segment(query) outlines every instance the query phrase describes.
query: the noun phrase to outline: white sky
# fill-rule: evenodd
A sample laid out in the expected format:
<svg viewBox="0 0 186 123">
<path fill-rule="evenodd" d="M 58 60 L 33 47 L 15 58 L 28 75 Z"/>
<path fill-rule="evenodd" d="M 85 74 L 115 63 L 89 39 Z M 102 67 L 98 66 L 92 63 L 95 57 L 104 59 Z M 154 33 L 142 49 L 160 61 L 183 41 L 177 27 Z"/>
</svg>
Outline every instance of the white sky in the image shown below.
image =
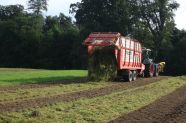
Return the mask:
<svg viewBox="0 0 186 123">
<path fill-rule="evenodd" d="M 59 15 L 60 12 L 64 13 L 65 15 L 69 15 L 69 7 L 71 3 L 74 3 L 82 0 L 49 0 L 48 5 L 49 3 L 48 10 L 44 15 Z M 175 0 L 180 4 L 180 8 L 176 11 L 175 15 L 176 13 L 175 19 L 177 26 L 177 28 L 181 29 L 185 29 L 186 31 L 186 0 Z M 29 0 L 0 0 L 0 5 L 4 5 L 17 4 L 21 4 L 25 6 L 27 5 L 27 1 Z"/>
</svg>

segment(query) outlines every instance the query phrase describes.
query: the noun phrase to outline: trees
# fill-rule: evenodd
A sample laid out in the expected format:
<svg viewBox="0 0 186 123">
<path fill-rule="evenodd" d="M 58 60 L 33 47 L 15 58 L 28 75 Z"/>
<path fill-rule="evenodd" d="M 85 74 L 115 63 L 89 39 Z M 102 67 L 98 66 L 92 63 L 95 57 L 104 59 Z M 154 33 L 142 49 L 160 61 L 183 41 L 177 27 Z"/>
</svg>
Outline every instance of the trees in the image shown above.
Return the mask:
<svg viewBox="0 0 186 123">
<path fill-rule="evenodd" d="M 59 16 L 47 16 L 45 19 L 42 15 L 30 14 L 24 11 L 24 7 L 18 5 L 13 6 L 0 6 L 0 62 L 0 66 L 7 67 L 23 67 L 42 68 L 59 69 L 63 69 L 82 68 L 84 65 L 82 60 L 84 56 L 79 55 L 79 52 L 82 52 L 83 48 L 81 41 L 79 37 L 79 31 L 77 27 L 73 23 L 71 18 L 61 13 Z"/>
<path fill-rule="evenodd" d="M 161 45 L 169 44 L 170 36 L 175 26 L 174 21 L 174 11 L 180 6 L 175 1 L 167 0 L 82 0 L 82 1 L 71 5 L 71 13 L 75 13 L 75 17 L 77 21 L 79 27 L 82 32 L 87 32 L 83 34 L 89 33 L 93 31 L 114 31 L 119 32 L 125 35 L 131 34 L 136 38 L 142 40 L 144 45 L 154 49 L 159 55 L 161 60 L 164 50 Z"/>
<path fill-rule="evenodd" d="M 0 9 L 0 12 L 2 16 L 0 16 L 0 34 L 0 50 L 0 56 L 1 54 L 0 61 L 0 65 L 4 66 L 15 67 L 37 67 L 38 62 L 34 59 L 38 59 L 38 54 L 39 44 L 42 40 L 43 36 L 42 32 L 43 24 L 43 17 L 41 16 L 36 16 L 25 12 L 23 7 L 19 5 L 12 5 L 10 6 L 2 6 L 3 9 Z"/>
<path fill-rule="evenodd" d="M 185 58 L 180 56 L 184 55 L 180 51 L 184 51 L 185 41 L 185 33 L 179 30 L 175 30 L 174 18 L 174 12 L 177 8 L 178 4 L 170 0 L 83 0 L 79 3 L 71 4 L 70 12 L 74 14 L 77 20 L 75 24 L 71 18 L 61 13 L 59 16 L 48 16 L 44 18 L 41 14 L 42 10 L 47 10 L 47 0 L 29 0 L 29 8 L 33 10 L 34 13 L 29 13 L 25 11 L 23 6 L 19 5 L 0 6 L 0 66 L 17 67 L 35 67 L 57 69 L 70 69 L 77 68 L 75 69 L 86 68 L 86 48 L 82 46 L 82 41 L 86 38 L 89 33 L 94 31 L 119 32 L 125 35 L 131 34 L 135 38 L 140 40 L 144 46 L 155 50 L 159 52 L 158 56 L 160 60 L 168 60 L 171 66 L 182 68 L 174 63 L 174 59 L 178 59 L 181 65 L 185 65 L 183 63 Z M 171 55 L 175 53 L 175 52 L 179 54 L 179 58 L 177 55 Z M 180 46 L 181 50 L 178 50 Z"/>
<path fill-rule="evenodd" d="M 186 52 L 186 31 L 182 30 L 174 29 L 174 30 L 171 37 L 171 41 L 174 47 L 172 48 L 168 58 L 168 63 L 166 69 L 167 74 L 172 75 L 185 75 L 186 73 L 186 54 L 185 56 Z"/>
<path fill-rule="evenodd" d="M 85 54 L 85 52 L 81 42 L 79 34 L 79 30 L 70 17 L 66 16 L 62 13 L 58 16 L 47 16 L 45 19 L 42 15 L 38 15 L 34 13 L 28 13 L 25 11 L 23 6 L 19 5 L 12 5 L 10 6 L 0 6 L 0 62 L 0 66 L 5 67 L 26 67 L 39 68 L 62 69 L 70 69 L 74 68 L 79 69 L 85 67 L 85 55 L 80 55 L 79 53 Z"/>
<path fill-rule="evenodd" d="M 48 3 L 47 5 L 47 0 L 29 0 L 28 3 L 29 8 L 27 9 L 31 9 L 36 15 L 38 15 L 42 13 L 42 10 L 47 11 L 47 7 Z"/>
<path fill-rule="evenodd" d="M 130 8 L 128 0 L 122 1 L 124 0 L 83 0 L 79 3 L 71 4 L 71 8 L 70 12 L 73 13 L 75 13 L 75 17 L 77 22 L 78 27 L 80 28 L 82 32 L 87 32 L 87 34 L 93 31 L 97 31 L 102 32 L 100 31 L 105 31 L 110 32 L 108 31 L 116 32 L 114 31 L 120 32 L 124 34 L 129 34 L 131 31 L 131 26 L 133 22 L 133 17 L 131 16 L 129 11 L 132 11 L 132 8 Z"/>
<path fill-rule="evenodd" d="M 0 5 L 0 20 L 3 21 L 1 20 L 6 20 L 12 18 L 23 14 L 24 12 L 24 7 L 21 5 L 12 5 L 4 6 Z"/>
<path fill-rule="evenodd" d="M 177 2 L 169 0 L 136 0 L 135 6 L 137 6 L 138 10 L 138 14 L 140 14 L 140 20 L 138 21 L 142 21 L 149 30 L 153 36 L 154 48 L 156 51 L 160 51 L 161 49 L 162 43 L 164 43 L 169 40 L 170 40 L 170 36 L 175 26 L 174 21 L 174 17 L 173 19 L 174 14 L 174 10 L 176 10 L 179 6 L 179 4 Z"/>
<path fill-rule="evenodd" d="M 43 51 L 41 56 L 43 56 L 42 61 L 44 67 L 58 69 L 70 69 L 74 68 L 79 69 L 83 67 L 84 67 L 84 60 L 84 55 L 83 55 L 85 52 L 80 55 L 81 51 L 82 53 L 83 48 L 79 35 L 79 31 L 78 29 L 73 23 L 70 17 L 63 15 L 65 14 L 60 13 L 60 15 L 55 17 L 47 16 L 45 20 L 44 31 L 45 39 L 44 37 L 43 47 L 44 51 Z"/>
</svg>

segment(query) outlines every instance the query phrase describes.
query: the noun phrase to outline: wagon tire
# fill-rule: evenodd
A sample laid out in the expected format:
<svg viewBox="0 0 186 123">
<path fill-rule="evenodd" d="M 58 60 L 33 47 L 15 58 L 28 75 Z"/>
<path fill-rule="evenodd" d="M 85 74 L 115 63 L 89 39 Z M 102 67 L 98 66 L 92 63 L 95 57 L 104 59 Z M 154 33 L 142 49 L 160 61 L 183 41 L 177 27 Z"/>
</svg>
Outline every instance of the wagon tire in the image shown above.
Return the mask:
<svg viewBox="0 0 186 123">
<path fill-rule="evenodd" d="M 137 71 L 133 71 L 132 76 L 133 74 L 132 79 L 133 81 L 137 80 Z"/>
<path fill-rule="evenodd" d="M 133 78 L 133 72 L 131 71 L 128 72 L 127 80 L 128 82 L 132 82 Z"/>
</svg>

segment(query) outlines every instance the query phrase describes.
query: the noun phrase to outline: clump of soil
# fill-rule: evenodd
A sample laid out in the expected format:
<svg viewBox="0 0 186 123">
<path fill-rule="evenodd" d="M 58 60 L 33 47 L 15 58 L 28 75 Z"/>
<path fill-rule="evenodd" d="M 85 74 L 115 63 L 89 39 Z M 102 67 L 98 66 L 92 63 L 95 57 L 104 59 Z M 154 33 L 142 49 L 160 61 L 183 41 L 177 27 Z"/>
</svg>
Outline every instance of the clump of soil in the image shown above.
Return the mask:
<svg viewBox="0 0 186 123">
<path fill-rule="evenodd" d="M 56 111 L 60 111 L 59 112 L 64 110 L 60 109 L 62 108 L 56 108 Z"/>
<path fill-rule="evenodd" d="M 34 111 L 31 113 L 31 117 L 37 117 L 41 116 L 41 113 L 38 111 Z"/>
<path fill-rule="evenodd" d="M 110 81 L 114 80 L 117 75 L 117 64 L 114 47 L 108 46 L 110 47 L 95 47 L 93 53 L 89 58 L 89 63 L 88 72 L 89 70 L 88 76 L 89 80 L 94 81 L 102 81 L 100 80 Z"/>
</svg>

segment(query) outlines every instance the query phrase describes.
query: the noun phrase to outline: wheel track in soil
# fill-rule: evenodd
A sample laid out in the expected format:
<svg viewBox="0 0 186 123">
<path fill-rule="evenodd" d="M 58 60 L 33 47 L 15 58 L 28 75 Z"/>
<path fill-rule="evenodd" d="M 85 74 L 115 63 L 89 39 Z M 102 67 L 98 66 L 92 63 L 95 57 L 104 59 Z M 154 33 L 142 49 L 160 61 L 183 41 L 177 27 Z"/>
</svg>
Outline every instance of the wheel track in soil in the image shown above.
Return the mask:
<svg viewBox="0 0 186 123">
<path fill-rule="evenodd" d="M 116 119 L 109 122 L 107 123 L 186 123 L 186 85 L 178 89 L 172 93 L 168 95 L 163 97 L 149 105 L 146 106 L 140 109 L 135 111 L 128 114 L 124 114 L 124 115 Z"/>
<path fill-rule="evenodd" d="M 129 89 L 146 85 L 150 84 L 154 82 L 166 79 L 168 79 L 168 77 L 164 76 L 156 78 L 150 78 L 140 79 L 134 82 L 130 83 L 126 82 L 127 83 L 113 83 L 113 85 L 101 88 L 89 90 L 82 91 L 66 94 L 59 95 L 46 97 L 40 98 L 31 99 L 19 101 L 14 101 L 6 103 L 1 102 L 0 105 L 0 113 L 7 112 L 14 112 L 21 111 L 27 109 L 34 108 L 43 107 L 61 102 L 68 102 L 75 101 L 81 98 L 93 98 L 98 96 L 102 96 L 113 93 L 114 92 L 122 90 Z"/>
</svg>

